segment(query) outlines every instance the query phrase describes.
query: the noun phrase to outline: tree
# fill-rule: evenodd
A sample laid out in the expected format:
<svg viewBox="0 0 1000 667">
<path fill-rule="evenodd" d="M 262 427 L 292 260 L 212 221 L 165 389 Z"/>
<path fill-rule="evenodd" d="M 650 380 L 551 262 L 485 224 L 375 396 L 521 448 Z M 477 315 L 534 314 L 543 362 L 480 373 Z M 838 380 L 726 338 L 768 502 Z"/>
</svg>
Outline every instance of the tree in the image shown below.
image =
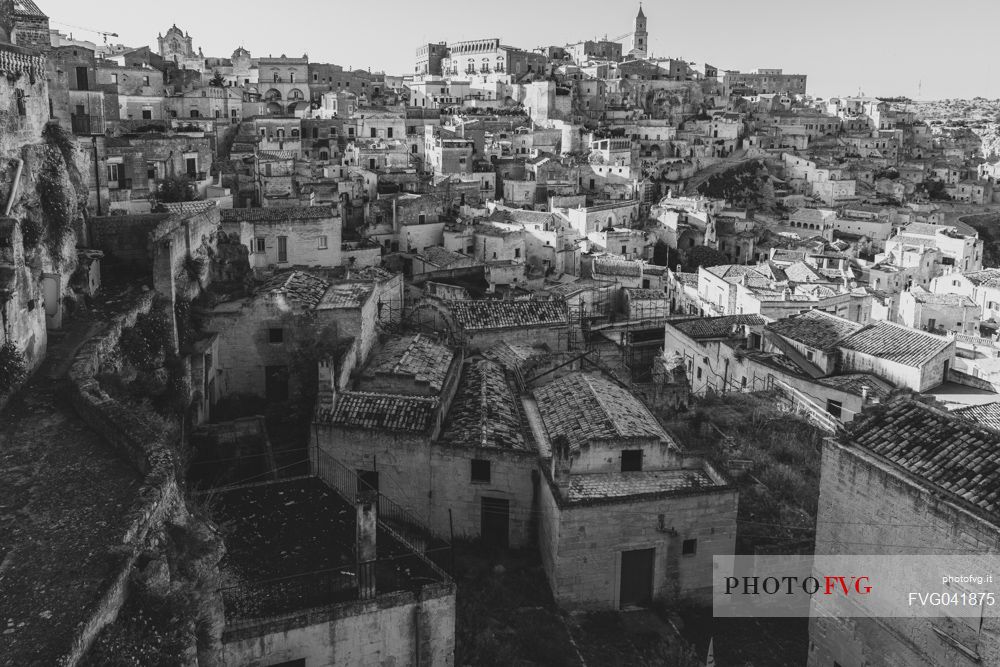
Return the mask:
<svg viewBox="0 0 1000 667">
<path fill-rule="evenodd" d="M 218 70 L 214 70 L 213 76 L 209 83 L 210 86 L 215 87 L 224 87 L 226 84 L 225 78 L 222 75 Z"/>
<path fill-rule="evenodd" d="M 179 176 L 170 176 L 160 182 L 156 192 L 155 198 L 158 203 L 171 203 L 193 201 L 196 199 L 197 193 L 196 189 L 189 177 L 185 175 Z"/>
<path fill-rule="evenodd" d="M 670 248 L 666 242 L 661 239 L 656 241 L 653 250 L 652 264 L 659 266 L 667 266 L 669 261 L 669 252 Z"/>
<path fill-rule="evenodd" d="M 690 269 L 695 270 L 699 267 L 708 267 L 726 264 L 729 262 L 728 258 L 723 254 L 717 250 L 707 246 L 699 245 L 691 249 L 688 253 L 688 264 Z"/>
</svg>

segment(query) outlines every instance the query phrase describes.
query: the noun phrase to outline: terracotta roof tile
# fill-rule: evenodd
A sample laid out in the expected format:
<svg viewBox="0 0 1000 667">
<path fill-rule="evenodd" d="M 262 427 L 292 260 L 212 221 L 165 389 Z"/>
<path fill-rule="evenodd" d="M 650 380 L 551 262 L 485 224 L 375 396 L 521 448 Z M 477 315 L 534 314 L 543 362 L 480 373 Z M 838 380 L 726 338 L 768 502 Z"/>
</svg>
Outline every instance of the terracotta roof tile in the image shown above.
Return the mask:
<svg viewBox="0 0 1000 667">
<path fill-rule="evenodd" d="M 954 410 L 953 413 L 965 419 L 978 425 L 996 430 L 1000 430 L 1000 402 L 994 402 L 981 405 L 974 405 Z"/>
<path fill-rule="evenodd" d="M 767 321 L 762 316 L 755 314 L 741 314 L 716 317 L 695 318 L 690 320 L 674 321 L 669 324 L 689 337 L 694 339 L 713 338 L 726 338 L 732 336 L 734 327 L 746 325 L 755 326 L 765 325 Z"/>
<path fill-rule="evenodd" d="M 569 476 L 565 495 L 567 501 L 571 503 L 589 500 L 663 494 L 667 493 L 694 490 L 718 486 L 703 470 L 691 469 L 672 469 L 656 471 L 598 473 L 594 474 L 577 474 Z"/>
<path fill-rule="evenodd" d="M 851 431 L 850 439 L 855 444 L 893 463 L 930 484 L 989 513 L 994 521 L 1000 509 L 1000 458 L 996 455 L 1000 445 L 1000 434 L 981 428 L 961 417 L 943 412 L 914 401 L 900 401 L 862 420 Z"/>
<path fill-rule="evenodd" d="M 430 336 L 418 334 L 414 336 L 407 336 L 391 339 L 379 351 L 374 354 L 365 374 L 376 374 L 407 377 L 419 382 L 428 384 L 433 391 L 440 392 L 454 355 L 453 351 Z"/>
<path fill-rule="evenodd" d="M 246 208 L 224 209 L 220 211 L 222 222 L 282 221 L 291 220 L 333 218 L 339 215 L 333 208 L 322 206 L 282 206 L 280 207 Z"/>
<path fill-rule="evenodd" d="M 321 410 L 317 417 L 320 422 L 351 427 L 403 431 L 418 433 L 426 433 L 431 430 L 439 403 L 439 399 L 435 397 L 409 396 L 362 392 L 345 391 L 340 394 L 335 407 L 331 410 Z"/>
<path fill-rule="evenodd" d="M 451 302 L 451 311 L 462 328 L 469 331 L 510 328 L 564 325 L 568 324 L 568 315 L 565 303 L 560 300 L 510 300 L 486 299 L 484 300 L 459 300 Z"/>
<path fill-rule="evenodd" d="M 466 366 L 445 425 L 442 440 L 462 446 L 531 451 L 524 436 L 518 401 L 507 380 L 505 370 L 497 363 L 487 360 L 481 360 Z"/>
<path fill-rule="evenodd" d="M 892 323 L 881 321 L 867 326 L 839 343 L 840 347 L 908 366 L 918 366 L 944 350 L 953 342 L 949 339 Z"/>
<path fill-rule="evenodd" d="M 258 289 L 258 293 L 284 294 L 287 298 L 309 308 L 315 308 L 324 297 L 331 283 L 302 271 L 293 271 L 275 276 Z"/>
<path fill-rule="evenodd" d="M 863 328 L 863 325 L 851 321 L 819 310 L 813 309 L 801 314 L 777 321 L 767 325 L 766 329 L 783 337 L 810 347 L 822 350 L 829 350 L 835 348 L 837 343 Z"/>
</svg>

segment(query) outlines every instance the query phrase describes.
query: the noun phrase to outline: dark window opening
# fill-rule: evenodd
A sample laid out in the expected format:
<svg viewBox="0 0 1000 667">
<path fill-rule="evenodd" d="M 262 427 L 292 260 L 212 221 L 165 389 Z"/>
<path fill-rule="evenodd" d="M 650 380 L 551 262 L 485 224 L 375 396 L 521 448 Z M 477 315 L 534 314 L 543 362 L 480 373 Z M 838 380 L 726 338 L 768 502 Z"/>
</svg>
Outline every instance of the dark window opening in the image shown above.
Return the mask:
<svg viewBox="0 0 1000 667">
<path fill-rule="evenodd" d="M 268 331 L 268 337 L 269 343 L 284 343 L 284 332 L 283 328 L 270 328 Z"/>
<path fill-rule="evenodd" d="M 476 482 L 489 483 L 491 480 L 491 464 L 490 460 L 474 459 L 471 462 L 471 481 Z"/>
<path fill-rule="evenodd" d="M 682 555 L 695 555 L 697 550 L 697 539 L 687 539 L 682 542 Z"/>
<path fill-rule="evenodd" d="M 623 450 L 621 454 L 621 472 L 642 471 L 643 455 L 643 450 Z"/>
</svg>

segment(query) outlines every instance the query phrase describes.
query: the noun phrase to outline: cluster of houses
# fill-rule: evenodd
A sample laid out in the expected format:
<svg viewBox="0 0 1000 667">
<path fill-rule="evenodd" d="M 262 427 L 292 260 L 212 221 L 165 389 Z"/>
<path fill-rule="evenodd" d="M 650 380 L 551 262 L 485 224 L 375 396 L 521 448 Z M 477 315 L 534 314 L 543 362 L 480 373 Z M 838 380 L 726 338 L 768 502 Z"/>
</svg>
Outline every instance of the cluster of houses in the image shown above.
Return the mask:
<svg viewBox="0 0 1000 667">
<path fill-rule="evenodd" d="M 306 402 L 308 475 L 284 477 L 272 461 L 269 481 L 220 489 L 221 511 L 239 530 L 226 565 L 242 582 L 223 591 L 222 652 L 233 664 L 452 664 L 455 639 L 455 588 L 439 546 L 458 540 L 537 550 L 557 605 L 568 610 L 621 610 L 665 599 L 710 599 L 714 556 L 735 553 L 738 487 L 719 465 L 695 454 L 662 423 L 703 395 L 767 391 L 832 434 L 824 448 L 817 547 L 854 541 L 889 545 L 905 537 L 840 526 L 832 517 L 920 518 L 927 545 L 957 536 L 978 547 L 996 550 L 995 489 L 985 464 L 1000 439 L 1000 268 L 984 266 L 984 239 L 931 197 L 983 207 L 994 202 L 995 167 L 976 159 L 974 143 L 879 99 L 807 97 L 805 76 L 768 68 L 746 73 L 649 55 L 646 17 L 641 8 L 627 37 L 525 51 L 491 38 L 420 45 L 413 74 L 397 77 L 291 57 L 254 57 L 241 46 L 228 58 L 206 57 L 176 24 L 157 38 L 157 48 L 90 43 L 51 30 L 32 0 L 15 0 L 0 27 L 0 98 L 20 120 L 0 149 L 5 159 L 53 123 L 73 136 L 88 216 L 76 242 L 78 266 L 72 281 L 54 265 L 33 285 L 18 219 L 0 221 L 2 341 L 19 347 L 32 369 L 45 357 L 45 330 L 62 328 L 67 293 L 96 294 L 102 272 L 131 271 L 172 303 L 189 299 L 200 327 L 184 350 L 194 392 L 193 426 L 217 432 L 219 408 L 253 396 L 274 407 Z M 882 642 L 910 632 L 885 619 L 862 631 L 851 622 L 813 619 L 809 665 L 876 664 Z M 939 665 L 998 655 L 996 629 L 986 623 L 973 637 L 943 629 L 899 650 Z M 696 193 L 704 169 L 746 164 L 761 170 L 776 199 L 759 208 Z M 270 549 L 258 524 L 271 511 L 305 544 L 331 539 L 332 551 L 287 566 L 253 557 Z M 185 201 L 167 201 L 162 188 L 177 179 L 191 186 Z M 936 396 L 951 413 L 913 396 Z"/>
</svg>

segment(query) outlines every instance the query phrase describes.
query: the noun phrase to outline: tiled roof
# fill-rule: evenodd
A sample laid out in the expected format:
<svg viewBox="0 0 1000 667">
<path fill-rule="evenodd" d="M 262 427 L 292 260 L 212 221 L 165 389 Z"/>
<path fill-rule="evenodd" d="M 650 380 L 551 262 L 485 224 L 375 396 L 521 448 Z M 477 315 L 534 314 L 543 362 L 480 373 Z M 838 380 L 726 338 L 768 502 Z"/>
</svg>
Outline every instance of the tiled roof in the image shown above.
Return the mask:
<svg viewBox="0 0 1000 667">
<path fill-rule="evenodd" d="M 928 360 L 948 347 L 951 343 L 950 339 L 887 322 L 881 321 L 867 326 L 841 342 L 838 346 L 908 366 L 916 366 Z"/>
<path fill-rule="evenodd" d="M 577 372 L 553 381 L 535 390 L 534 395 L 546 429 L 551 440 L 564 435 L 568 440 L 571 448 L 577 449 L 581 443 L 593 439 L 656 438 L 662 441 L 670 441 L 669 437 L 647 408 L 627 390 L 601 377 Z"/>
<path fill-rule="evenodd" d="M 969 280 L 974 286 L 981 286 L 989 288 L 1000 288 L 1000 268 L 989 268 L 982 270 L 963 274 L 965 278 Z"/>
<path fill-rule="evenodd" d="M 718 486 L 703 470 L 691 469 L 672 469 L 656 471 L 596 473 L 592 474 L 575 474 L 568 477 L 565 500 L 571 503 L 592 500 L 654 495 L 696 490 Z"/>
<path fill-rule="evenodd" d="M 262 150 L 258 152 L 258 159 L 265 161 L 284 161 L 293 160 L 298 157 L 298 152 L 291 150 Z"/>
<path fill-rule="evenodd" d="M 528 361 L 533 358 L 546 355 L 546 349 L 522 344 L 513 344 L 503 341 L 481 352 L 484 357 L 495 362 L 504 368 L 510 370 L 523 371 Z"/>
<path fill-rule="evenodd" d="M 175 214 L 197 214 L 211 209 L 217 206 L 217 202 L 212 199 L 207 201 L 197 201 L 183 202 L 165 203 L 161 205 L 169 212 Z"/>
<path fill-rule="evenodd" d="M 943 490 L 990 513 L 996 520 L 996 513 L 1000 508 L 1000 435 L 981 428 L 961 418 L 913 401 L 900 401 L 862 420 L 851 431 L 850 439 L 855 444 L 899 466 L 910 473 Z"/>
<path fill-rule="evenodd" d="M 919 286 L 914 286 L 909 292 L 916 302 L 923 304 L 973 308 L 976 304 L 967 296 L 959 294 L 948 293 L 940 294 L 930 292 Z"/>
<path fill-rule="evenodd" d="M 863 325 L 851 321 L 819 310 L 813 309 L 801 314 L 771 323 L 766 328 L 770 331 L 789 339 L 820 350 L 829 350 L 834 348 L 837 343 L 863 328 Z"/>
<path fill-rule="evenodd" d="M 1000 402 L 995 402 L 979 405 L 973 405 L 955 410 L 952 412 L 969 421 L 988 428 L 1000 431 Z"/>
<path fill-rule="evenodd" d="M 441 268 L 447 268 L 451 266 L 460 264 L 469 265 L 474 262 L 473 258 L 466 255 L 449 250 L 439 246 L 434 246 L 425 249 L 420 255 L 425 262 Z"/>
<path fill-rule="evenodd" d="M 259 290 L 260 293 L 266 292 L 274 294 L 282 293 L 289 299 L 310 308 L 315 308 L 322 299 L 330 286 L 330 283 L 322 279 L 301 271 L 294 271 L 280 274 L 267 281 Z"/>
<path fill-rule="evenodd" d="M 430 336 L 418 334 L 414 336 L 405 336 L 391 339 L 375 354 L 366 370 L 366 374 L 376 374 L 411 377 L 416 381 L 426 383 L 436 392 L 440 392 L 454 355 L 453 351 Z"/>
<path fill-rule="evenodd" d="M 893 389 L 891 385 L 877 376 L 865 373 L 856 373 L 830 376 L 817 379 L 816 382 L 831 387 L 862 397 L 866 388 L 868 397 L 883 400 L 887 398 Z"/>
<path fill-rule="evenodd" d="M 689 320 L 676 321 L 669 324 L 689 337 L 694 339 L 711 338 L 726 338 L 732 335 L 733 327 L 739 325 L 763 325 L 768 322 L 762 316 L 755 314 L 741 314 L 716 317 L 697 318 Z"/>
<path fill-rule="evenodd" d="M 768 277 L 755 266 L 731 264 L 704 267 L 706 271 L 733 284 L 739 283 L 744 276 L 751 276 L 762 279 L 766 279 Z"/>
<path fill-rule="evenodd" d="M 625 291 L 630 301 L 631 300 L 666 300 L 666 295 L 664 292 L 651 289 L 635 288 L 626 288 Z"/>
<path fill-rule="evenodd" d="M 698 274 L 696 273 L 675 272 L 674 275 L 677 282 L 685 286 L 696 287 L 698 286 Z"/>
<path fill-rule="evenodd" d="M 928 249 L 932 249 L 937 247 L 937 241 L 933 238 L 928 238 L 903 234 L 899 234 L 889 239 L 888 242 L 911 246 L 922 247 Z"/>
<path fill-rule="evenodd" d="M 318 420 L 324 423 L 354 427 L 403 431 L 422 433 L 430 431 L 433 424 L 439 401 L 437 397 L 409 396 L 364 392 L 345 391 L 340 394 L 334 410 L 322 410 L 318 416 Z"/>
<path fill-rule="evenodd" d="M 830 282 L 829 278 L 821 273 L 811 266 L 802 261 L 795 261 L 784 269 L 785 275 L 789 281 L 797 283 L 813 283 L 817 282 L 824 283 Z"/>
<path fill-rule="evenodd" d="M 597 275 L 627 276 L 632 277 L 640 277 L 642 274 L 642 266 L 641 262 L 608 258 L 597 258 L 593 260 L 593 273 Z"/>
<path fill-rule="evenodd" d="M 507 382 L 504 369 L 498 364 L 488 360 L 481 360 L 470 364 L 465 369 L 452 404 L 442 436 L 442 440 L 464 446 L 522 450 L 528 451 L 516 399 Z"/>
<path fill-rule="evenodd" d="M 361 281 L 384 282 L 391 279 L 396 275 L 389 271 L 380 267 L 372 266 L 367 266 L 360 269 L 351 270 L 348 279 L 353 280 Z"/>
<path fill-rule="evenodd" d="M 326 292 L 317 307 L 319 309 L 358 308 L 367 300 L 374 290 L 373 284 L 369 282 L 352 282 L 332 285 Z"/>
<path fill-rule="evenodd" d="M 568 315 L 565 303 L 560 300 L 509 300 L 487 299 L 485 300 L 457 300 L 451 302 L 451 311 L 462 328 L 469 331 L 508 328 L 563 325 L 568 324 Z"/>
<path fill-rule="evenodd" d="M 14 0 L 14 15 L 29 16 L 43 18 L 48 18 L 32 0 Z"/>
<path fill-rule="evenodd" d="M 320 206 L 282 206 L 280 207 L 246 208 L 223 209 L 220 211 L 222 222 L 282 221 L 288 220 L 334 218 L 339 214 L 332 207 Z"/>
</svg>

